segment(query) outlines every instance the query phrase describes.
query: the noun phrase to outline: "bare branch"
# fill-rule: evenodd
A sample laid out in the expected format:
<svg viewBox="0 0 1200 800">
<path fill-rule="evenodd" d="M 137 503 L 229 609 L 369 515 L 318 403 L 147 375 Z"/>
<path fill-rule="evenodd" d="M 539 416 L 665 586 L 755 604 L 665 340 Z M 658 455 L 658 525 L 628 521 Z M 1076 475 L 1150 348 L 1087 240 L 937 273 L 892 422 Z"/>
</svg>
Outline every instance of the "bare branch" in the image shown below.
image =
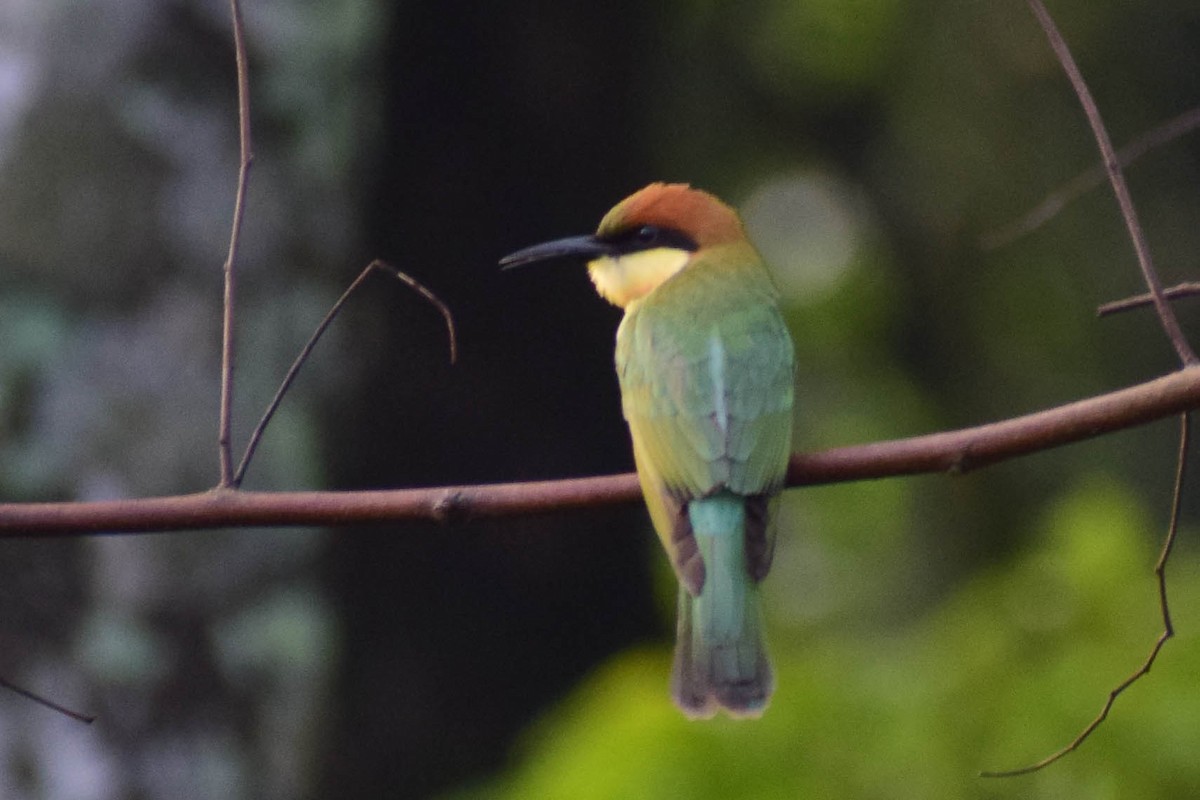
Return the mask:
<svg viewBox="0 0 1200 800">
<path fill-rule="evenodd" d="M 0 687 L 10 690 L 23 697 L 82 723 L 89 724 L 95 721 L 95 717 L 76 712 L 46 698 L 12 683 L 0 676 Z"/>
<path fill-rule="evenodd" d="M 1153 303 L 1160 322 L 1183 365 L 1197 364 L 1197 358 L 1183 334 L 1177 319 L 1164 294 L 1158 275 L 1151 258 L 1147 242 L 1112 144 L 1097 107 L 1067 45 L 1041 0 L 1028 0 L 1029 5 L 1042 27 L 1071 84 L 1077 95 L 1090 124 L 1134 248 L 1145 281 L 1153 298 Z"/>
<path fill-rule="evenodd" d="M 448 306 L 430 290 L 410 276 L 382 260 L 375 260 L 368 268 L 373 267 L 387 272 L 408 286 L 419 294 L 438 310 L 445 322 L 447 330 L 449 345 L 449 360 L 451 364 L 456 364 L 458 349 L 456 328 L 452 314 Z"/>
<path fill-rule="evenodd" d="M 253 432 L 232 481 L 232 487 L 239 487 L 244 479 L 245 472 L 266 428 L 300 370 L 319 340 L 351 295 L 373 270 L 385 271 L 405 283 L 438 309 L 445 320 L 448 332 L 451 364 L 457 361 L 457 338 L 453 317 L 449 309 L 435 294 L 411 277 L 380 260 L 375 260 L 370 263 L 348 287 L 319 324 L 288 370 L 280 386 Z"/>
<path fill-rule="evenodd" d="M 240 164 L 229 246 L 224 268 L 224 281 L 219 435 L 220 475 L 218 486 L 229 487 L 233 485 L 231 433 L 232 427 L 232 401 L 235 343 L 234 332 L 235 266 L 243 220 L 249 175 L 253 160 L 251 132 L 248 72 L 242 15 L 238 0 L 230 0 L 235 48 L 238 92 Z"/>
<path fill-rule="evenodd" d="M 1150 305 L 1155 301 L 1151 294 L 1143 294 L 1117 301 L 1113 301 L 1102 305 L 1097 309 L 1097 316 L 1101 317 Z M 1164 290 L 1165 297 L 1170 300 L 1193 296 L 1200 293 L 1200 282 L 1185 282 Z"/>
<path fill-rule="evenodd" d="M 1074 442 L 1155 420 L 1200 406 L 1200 367 L 1189 367 L 1152 381 L 1032 414 L 970 428 L 903 439 L 834 449 L 819 453 L 793 456 L 788 477 L 790 486 L 848 481 L 935 472 L 965 472 L 1003 460 Z"/>
<path fill-rule="evenodd" d="M 78 503 L 12 504 L 0 505 L 0 538 L 45 535 L 77 535 L 91 533 L 126 533 L 231 527 L 332 526 L 402 520 L 427 520 L 449 524 L 475 520 L 579 509 L 640 500 L 640 491 L 633 473 L 609 476 L 553 481 L 413 489 L 336 492 L 299 492 L 271 493 L 218 489 L 197 494 L 156 498 Z"/>
<path fill-rule="evenodd" d="M 1018 219 L 983 236 L 979 245 L 986 251 L 1002 247 L 1036 230 L 1055 216 L 1067 205 L 1101 184 L 1107 176 L 1104 164 L 1097 165 L 1081 173 L 1054 191 L 1046 195 L 1042 202 Z M 1122 169 L 1128 167 L 1151 150 L 1166 144 L 1200 127 L 1200 108 L 1193 108 L 1134 139 L 1116 153 L 1117 162 Z"/>
<path fill-rule="evenodd" d="M 377 491 L 260 493 L 219 489 L 199 494 L 160 498 L 77 503 L 0 504 L 0 537 L 158 531 L 237 526 L 338 525 L 420 518 L 444 523 L 544 513 L 635 501 L 641 497 L 635 475 L 629 474 L 555 481 Z M 789 487 L 938 472 L 961 473 L 996 462 L 1134 426 L 1200 407 L 1200 366 L 1192 366 L 1145 383 L 1040 412 L 977 427 L 792 456 L 788 474 Z"/>
<path fill-rule="evenodd" d="M 1032 773 L 1052 764 L 1075 750 L 1105 721 L 1117 698 L 1129 687 L 1150 671 L 1166 641 L 1175 635 L 1169 606 L 1165 570 L 1177 536 L 1190 437 L 1189 413 L 1183 413 L 1181 417 L 1180 439 L 1169 526 L 1155 569 L 1161 617 L 1164 626 L 1143 663 L 1131 674 L 1110 691 L 1106 700 L 1097 716 L 1066 746 L 1036 763 L 1021 768 L 1004 771 L 986 771 L 981 773 L 981 777 L 1012 777 Z"/>
</svg>

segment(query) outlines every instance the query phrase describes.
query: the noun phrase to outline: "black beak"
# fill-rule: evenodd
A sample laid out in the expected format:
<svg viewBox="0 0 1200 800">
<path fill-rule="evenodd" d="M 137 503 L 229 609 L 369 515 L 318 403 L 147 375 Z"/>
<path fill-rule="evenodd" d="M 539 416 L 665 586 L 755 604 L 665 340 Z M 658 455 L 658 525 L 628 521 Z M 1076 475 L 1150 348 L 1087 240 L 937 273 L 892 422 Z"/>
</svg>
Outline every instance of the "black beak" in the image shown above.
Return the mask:
<svg viewBox="0 0 1200 800">
<path fill-rule="evenodd" d="M 502 258 L 499 263 L 502 269 L 508 269 L 536 262 L 562 258 L 577 258 L 589 261 L 613 252 L 612 245 L 602 241 L 591 235 L 560 239 L 532 246 L 513 253 Z"/>
</svg>

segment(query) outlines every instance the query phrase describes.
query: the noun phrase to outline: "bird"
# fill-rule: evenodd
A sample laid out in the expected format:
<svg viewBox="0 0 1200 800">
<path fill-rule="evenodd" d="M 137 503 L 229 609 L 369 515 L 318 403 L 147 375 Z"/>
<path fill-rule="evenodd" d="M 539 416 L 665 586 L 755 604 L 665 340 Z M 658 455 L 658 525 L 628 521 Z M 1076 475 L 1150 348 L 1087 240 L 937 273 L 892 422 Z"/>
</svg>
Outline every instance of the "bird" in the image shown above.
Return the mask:
<svg viewBox="0 0 1200 800">
<path fill-rule="evenodd" d="M 678 579 L 677 630 L 670 685 L 674 702 L 689 719 L 708 719 L 720 710 L 734 718 L 760 717 L 774 692 L 774 673 L 766 650 L 758 587 L 770 570 L 775 544 L 774 514 L 785 479 L 791 447 L 794 392 L 794 346 L 779 307 L 779 294 L 761 255 L 750 242 L 738 213 L 714 195 L 682 183 L 652 183 L 621 201 L 604 216 L 594 234 L 559 239 L 519 250 L 501 259 L 502 269 L 553 260 L 582 260 L 599 295 L 625 312 L 616 334 L 615 364 L 640 487 L 656 532 Z"/>
</svg>

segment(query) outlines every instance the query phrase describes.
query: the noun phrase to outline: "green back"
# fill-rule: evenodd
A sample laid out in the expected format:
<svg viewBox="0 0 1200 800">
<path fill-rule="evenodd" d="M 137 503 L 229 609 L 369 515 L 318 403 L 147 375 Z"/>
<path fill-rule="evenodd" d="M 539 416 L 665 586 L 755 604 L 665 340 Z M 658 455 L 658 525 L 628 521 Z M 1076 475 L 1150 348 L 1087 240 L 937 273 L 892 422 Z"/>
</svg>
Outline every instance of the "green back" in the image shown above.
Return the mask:
<svg viewBox="0 0 1200 800">
<path fill-rule="evenodd" d="M 757 252 L 746 243 L 712 248 L 628 309 L 618 332 L 616 358 L 625 415 L 630 428 L 642 484 L 659 535 L 670 548 L 670 527 L 681 502 L 725 488 L 744 496 L 775 493 L 783 486 L 791 442 L 791 411 L 793 400 L 793 345 L 776 304 L 776 292 Z"/>
</svg>

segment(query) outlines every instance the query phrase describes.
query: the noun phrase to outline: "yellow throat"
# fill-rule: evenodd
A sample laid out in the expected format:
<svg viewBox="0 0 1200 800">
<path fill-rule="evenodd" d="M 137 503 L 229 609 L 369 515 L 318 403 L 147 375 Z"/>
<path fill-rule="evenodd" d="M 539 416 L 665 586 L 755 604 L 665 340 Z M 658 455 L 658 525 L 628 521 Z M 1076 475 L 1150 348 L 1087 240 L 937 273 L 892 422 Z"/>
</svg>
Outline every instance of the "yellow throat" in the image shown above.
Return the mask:
<svg viewBox="0 0 1200 800">
<path fill-rule="evenodd" d="M 683 268 L 693 254 L 685 250 L 664 247 L 616 256 L 604 256 L 591 261 L 587 265 L 590 278 L 601 296 L 618 307 L 624 308 L 630 303 L 644 297 Z"/>
</svg>

